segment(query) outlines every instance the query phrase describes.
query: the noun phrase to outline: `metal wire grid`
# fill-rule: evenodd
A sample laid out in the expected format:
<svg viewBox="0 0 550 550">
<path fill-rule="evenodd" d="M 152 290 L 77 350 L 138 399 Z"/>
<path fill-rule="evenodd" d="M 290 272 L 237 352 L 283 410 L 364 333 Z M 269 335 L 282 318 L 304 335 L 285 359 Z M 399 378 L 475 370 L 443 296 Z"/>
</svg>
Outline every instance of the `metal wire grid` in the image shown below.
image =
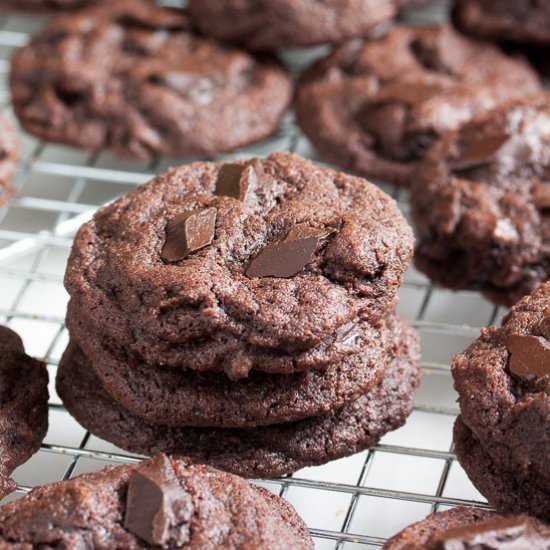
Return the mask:
<svg viewBox="0 0 550 550">
<path fill-rule="evenodd" d="M 406 426 L 386 436 L 376 448 L 320 467 L 304 469 L 287 478 L 260 482 L 266 487 L 290 500 L 307 522 L 319 549 L 379 548 L 387 538 L 406 525 L 438 509 L 460 505 L 486 506 L 485 501 L 470 484 L 452 453 L 451 427 L 457 412 L 449 368 L 450 358 L 478 335 L 479 327 L 496 323 L 500 311 L 474 293 L 453 293 L 433 288 L 423 276 L 411 269 L 401 292 L 400 313 L 412 322 L 422 336 L 425 377 L 417 397 L 417 405 Z M 22 335 L 29 353 L 45 358 L 50 374 L 50 431 L 39 452 L 15 472 L 18 488 L 8 499 L 16 498 L 37 484 L 63 479 L 103 467 L 105 463 L 131 462 L 139 459 L 86 432 L 65 411 L 53 388 L 56 366 L 68 339 L 64 324 L 64 313 L 67 297 L 62 287 L 63 270 L 75 230 L 101 205 L 145 181 L 174 162 L 161 159 L 149 164 L 116 160 L 108 152 L 89 154 L 52 145 L 24 136 L 23 153 L 16 182 L 18 195 L 0 216 L 0 322 L 10 325 Z M 9 96 L 6 84 L 11 49 L 26 42 L 27 34 L 41 24 L 41 20 L 10 16 L 0 17 L 0 102 L 9 113 Z M 314 159 L 314 154 L 289 114 L 276 136 L 266 142 L 222 158 L 248 157 L 286 148 Z M 406 195 L 395 189 L 387 188 L 407 213 Z M 300 64 L 300 53 L 294 52 L 288 56 L 294 67 Z"/>
</svg>

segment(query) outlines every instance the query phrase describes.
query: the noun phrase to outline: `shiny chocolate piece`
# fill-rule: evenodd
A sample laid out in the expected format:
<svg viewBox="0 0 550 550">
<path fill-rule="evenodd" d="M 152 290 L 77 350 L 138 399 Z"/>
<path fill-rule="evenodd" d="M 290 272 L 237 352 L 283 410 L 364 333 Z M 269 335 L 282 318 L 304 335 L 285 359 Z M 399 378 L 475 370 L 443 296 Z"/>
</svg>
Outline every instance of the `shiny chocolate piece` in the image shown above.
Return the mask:
<svg viewBox="0 0 550 550">
<path fill-rule="evenodd" d="M 528 335 L 510 334 L 506 339 L 506 345 L 510 354 L 509 369 L 513 374 L 524 377 L 542 377 L 550 374 L 550 342 L 545 337 Z"/>
<path fill-rule="evenodd" d="M 547 548 L 548 539 L 543 547 L 544 541 L 533 528 L 526 516 L 518 516 L 516 517 L 506 517 L 491 519 L 477 523 L 451 528 L 439 535 L 435 542 L 435 550 L 511 550 L 540 549 Z"/>
<path fill-rule="evenodd" d="M 215 194 L 219 196 L 226 196 L 235 198 L 241 200 L 242 191 L 241 184 L 241 177 L 246 167 L 247 166 L 236 164 L 224 164 L 220 169 L 217 177 L 216 184 Z"/>
<path fill-rule="evenodd" d="M 215 227 L 217 212 L 217 208 L 204 208 L 183 212 L 168 222 L 166 229 L 166 240 L 162 251 L 161 258 L 167 262 L 174 262 L 182 259 L 191 253 L 199 250 L 210 244 L 214 238 L 215 234 Z"/>
<path fill-rule="evenodd" d="M 219 196 L 226 196 L 234 198 L 242 202 L 253 202 L 253 194 L 259 185 L 262 173 L 261 164 L 257 163 L 248 165 L 228 164 L 223 165 L 218 174 L 216 186 L 215 194 Z"/>
<path fill-rule="evenodd" d="M 164 548 L 174 545 L 180 546 L 189 540 L 189 533 L 188 522 L 191 516 L 192 506 L 190 497 L 181 486 L 171 463 L 166 455 L 158 455 L 149 462 L 141 464 L 131 475 L 128 485 L 124 526 L 131 532 L 150 544 Z"/>
<path fill-rule="evenodd" d="M 451 168 L 457 170 L 472 168 L 478 166 L 489 163 L 494 161 L 504 144 L 508 142 L 510 136 L 505 133 L 495 133 L 491 135 L 483 134 L 477 125 L 468 126 L 460 133 L 457 145 L 459 150 L 457 159 L 450 162 Z"/>
<path fill-rule="evenodd" d="M 249 264 L 246 275 L 250 277 L 270 277 L 285 278 L 294 276 L 302 270 L 312 259 L 313 254 L 321 240 L 331 234 L 330 230 L 309 227 L 305 224 L 299 224 L 291 228 L 284 240 L 268 244 Z"/>
</svg>

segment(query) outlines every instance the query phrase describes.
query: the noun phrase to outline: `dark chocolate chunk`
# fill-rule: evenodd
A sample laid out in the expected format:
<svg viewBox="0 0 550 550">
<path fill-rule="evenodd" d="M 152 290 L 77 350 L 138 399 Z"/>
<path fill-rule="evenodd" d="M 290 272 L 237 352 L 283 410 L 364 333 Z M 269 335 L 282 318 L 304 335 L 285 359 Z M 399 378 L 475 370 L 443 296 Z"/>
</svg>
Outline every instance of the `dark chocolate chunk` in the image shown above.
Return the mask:
<svg viewBox="0 0 550 550">
<path fill-rule="evenodd" d="M 157 546 L 166 547 L 170 542 L 180 546 L 189 540 L 189 529 L 187 523 L 191 515 L 191 499 L 181 486 L 171 463 L 165 455 L 158 455 L 150 461 L 142 464 L 135 470 L 130 478 L 128 486 L 124 524 L 125 528 L 150 544 Z"/>
<path fill-rule="evenodd" d="M 210 244 L 214 237 L 217 212 L 217 208 L 204 208 L 183 212 L 168 222 L 166 229 L 166 239 L 161 256 L 164 261 L 171 262 L 181 260 L 189 254 L 198 250 Z"/>
<path fill-rule="evenodd" d="M 258 190 L 261 180 L 265 183 L 266 179 L 260 162 L 254 162 L 247 166 L 232 164 L 226 164 L 220 169 L 216 183 L 216 187 L 215 194 L 219 196 L 226 196 L 234 198 L 240 201 L 252 204 L 254 201 L 254 192 Z"/>
<path fill-rule="evenodd" d="M 509 140 L 509 136 L 505 133 L 496 133 L 492 135 L 484 134 L 480 132 L 481 128 L 475 126 L 466 126 L 464 131 L 460 135 L 458 143 L 458 158 L 450 163 L 453 169 L 465 169 L 489 163 L 493 161 L 504 144 Z"/>
<path fill-rule="evenodd" d="M 470 550 L 482 548 L 488 550 L 520 550 L 533 547 L 532 545 L 540 541 L 540 537 L 531 527 L 526 516 L 490 519 L 479 523 L 466 525 L 449 529 L 441 534 L 438 538 L 436 545 L 436 550 Z"/>
<path fill-rule="evenodd" d="M 528 377 L 542 377 L 546 375 L 550 375 L 550 342 L 541 336 L 510 334 L 506 340 L 506 345 L 511 355 L 509 365 L 510 371 L 515 375 Z"/>
<path fill-rule="evenodd" d="M 220 169 L 217 177 L 216 184 L 215 194 L 219 196 L 226 196 L 235 198 L 241 200 L 241 177 L 246 167 L 247 166 L 236 164 L 224 164 Z"/>
<path fill-rule="evenodd" d="M 320 240 L 329 235 L 331 231 L 310 227 L 305 224 L 299 224 L 291 228 L 284 240 L 268 244 L 250 263 L 246 272 L 249 277 L 271 277 L 286 278 L 297 274 L 310 262 Z"/>
</svg>

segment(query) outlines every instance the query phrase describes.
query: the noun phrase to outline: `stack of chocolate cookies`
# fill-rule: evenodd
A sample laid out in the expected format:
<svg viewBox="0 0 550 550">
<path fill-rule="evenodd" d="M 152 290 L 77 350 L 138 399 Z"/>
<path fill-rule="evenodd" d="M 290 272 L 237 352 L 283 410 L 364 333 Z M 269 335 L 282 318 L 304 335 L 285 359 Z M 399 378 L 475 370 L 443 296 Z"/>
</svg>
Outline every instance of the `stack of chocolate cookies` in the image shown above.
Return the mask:
<svg viewBox="0 0 550 550">
<path fill-rule="evenodd" d="M 418 340 L 413 330 L 395 314 L 396 296 L 413 251 L 412 231 L 391 198 L 362 179 L 319 167 L 291 153 L 276 153 L 266 159 L 224 163 L 202 162 L 175 168 L 102 209 L 77 234 L 64 281 L 71 297 L 66 321 L 72 338 L 58 370 L 57 389 L 70 413 L 91 432 L 133 452 L 148 454 L 160 451 L 187 456 L 245 476 L 265 477 L 287 474 L 303 466 L 317 464 L 373 446 L 384 433 L 403 424 L 412 408 L 414 391 L 420 379 Z"/>
</svg>

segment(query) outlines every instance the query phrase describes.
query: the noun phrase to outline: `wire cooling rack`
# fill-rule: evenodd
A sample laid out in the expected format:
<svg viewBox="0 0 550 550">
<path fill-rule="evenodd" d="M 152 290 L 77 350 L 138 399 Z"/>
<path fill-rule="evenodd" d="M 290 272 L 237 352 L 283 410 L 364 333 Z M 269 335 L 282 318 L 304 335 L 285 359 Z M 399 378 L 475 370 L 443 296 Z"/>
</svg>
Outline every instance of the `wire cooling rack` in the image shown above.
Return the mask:
<svg viewBox="0 0 550 550">
<path fill-rule="evenodd" d="M 261 481 L 262 485 L 288 499 L 305 519 L 319 549 L 363 549 L 380 547 L 386 539 L 408 524 L 434 511 L 462 504 L 486 506 L 484 499 L 471 485 L 452 452 L 452 425 L 457 412 L 449 366 L 452 355 L 464 349 L 479 334 L 479 328 L 497 322 L 502 313 L 475 293 L 455 293 L 433 288 L 423 276 L 411 269 L 400 294 L 399 312 L 413 323 L 421 335 L 425 376 L 418 394 L 415 410 L 404 427 L 385 436 L 376 448 L 318 467 L 304 469 L 285 479 Z M 68 340 L 64 319 L 67 296 L 61 283 L 74 232 L 98 207 L 148 180 L 152 174 L 182 161 L 160 159 L 148 164 L 114 159 L 107 151 L 91 154 L 38 141 L 23 134 L 23 152 L 16 180 L 18 193 L 7 209 L 0 213 L 0 322 L 10 326 L 22 335 L 28 352 L 47 361 L 50 377 L 50 429 L 41 450 L 14 473 L 19 489 L 5 500 L 18 497 L 36 485 L 99 469 L 107 463 L 131 462 L 139 459 L 88 433 L 73 420 L 62 406 L 53 386 L 58 361 Z M 7 80 L 11 50 L 26 42 L 28 34 L 43 24 L 43 19 L 9 15 L 0 18 L 0 104 L 5 112 L 10 113 Z M 290 113 L 275 136 L 268 141 L 221 158 L 260 156 L 276 150 L 291 150 L 315 160 L 314 152 L 296 126 Z M 293 72 L 323 50 L 285 52 L 284 56 Z M 411 15 L 416 19 L 444 17 L 444 5 Z M 399 202 L 405 214 L 407 209 L 405 192 L 385 187 Z"/>
</svg>

